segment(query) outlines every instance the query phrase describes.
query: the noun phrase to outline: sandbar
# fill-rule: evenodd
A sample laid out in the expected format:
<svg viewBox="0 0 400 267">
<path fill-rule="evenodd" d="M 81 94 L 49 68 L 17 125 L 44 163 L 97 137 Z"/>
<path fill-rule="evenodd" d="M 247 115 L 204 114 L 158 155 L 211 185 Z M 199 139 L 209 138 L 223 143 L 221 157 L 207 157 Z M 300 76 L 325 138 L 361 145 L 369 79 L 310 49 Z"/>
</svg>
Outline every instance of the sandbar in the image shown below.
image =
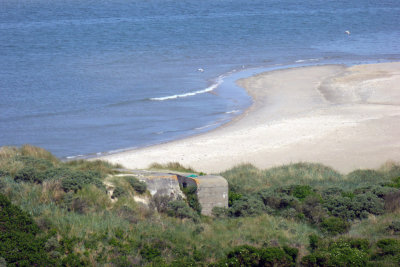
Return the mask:
<svg viewBox="0 0 400 267">
<path fill-rule="evenodd" d="M 249 163 L 263 169 L 284 164 L 300 162 L 312 162 L 321 163 L 344 173 L 361 168 L 377 168 L 388 160 L 400 162 L 400 62 L 350 66 L 332 65 L 301 67 L 267 72 L 237 81 L 238 85 L 244 88 L 253 99 L 253 103 L 249 109 L 229 123 L 212 131 L 199 135 L 158 145 L 97 157 L 113 163 L 119 163 L 130 169 L 143 169 L 155 162 L 160 163 L 177 162 L 206 173 L 218 173 L 243 163 Z"/>
</svg>

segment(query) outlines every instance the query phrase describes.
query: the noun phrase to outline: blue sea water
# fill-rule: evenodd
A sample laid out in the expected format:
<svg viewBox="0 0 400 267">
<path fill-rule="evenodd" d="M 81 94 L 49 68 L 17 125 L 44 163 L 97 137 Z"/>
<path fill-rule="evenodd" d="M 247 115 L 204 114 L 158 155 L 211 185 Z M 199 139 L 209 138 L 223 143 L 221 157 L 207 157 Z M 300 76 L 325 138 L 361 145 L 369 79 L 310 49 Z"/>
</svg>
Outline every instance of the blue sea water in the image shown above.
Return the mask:
<svg viewBox="0 0 400 267">
<path fill-rule="evenodd" d="M 150 145 L 210 130 L 228 121 L 251 104 L 251 100 L 242 89 L 235 86 L 234 80 L 261 70 L 309 64 L 341 63 L 346 64 L 368 63 L 400 60 L 400 1 L 396 0 L 305 0 L 301 1 L 293 0 L 173 0 L 0 0 L 0 145 L 19 145 L 27 143 L 43 147 L 60 157 L 70 157 Z M 344 34 L 347 29 L 351 35 Z"/>
</svg>

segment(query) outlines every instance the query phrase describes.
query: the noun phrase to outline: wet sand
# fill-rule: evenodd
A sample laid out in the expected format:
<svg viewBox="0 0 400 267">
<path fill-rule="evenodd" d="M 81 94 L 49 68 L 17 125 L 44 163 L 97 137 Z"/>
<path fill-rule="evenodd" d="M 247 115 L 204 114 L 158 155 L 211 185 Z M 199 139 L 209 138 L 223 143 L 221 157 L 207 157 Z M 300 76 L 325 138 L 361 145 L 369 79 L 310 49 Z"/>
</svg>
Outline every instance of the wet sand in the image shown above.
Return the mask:
<svg viewBox="0 0 400 267">
<path fill-rule="evenodd" d="M 190 166 L 199 171 L 210 173 L 220 172 L 242 163 L 250 163 L 261 169 L 284 164 L 307 161 L 321 163 L 332 167 L 344 173 L 360 168 L 376 168 L 388 160 L 400 161 L 400 63 L 384 63 L 347 67 L 339 65 L 314 66 L 272 71 L 237 81 L 252 96 L 254 103 L 246 112 L 229 123 L 211 132 L 163 144 L 99 157 L 101 159 L 120 164 L 133 169 L 146 168 L 152 163 L 178 162 L 186 166 Z"/>
</svg>

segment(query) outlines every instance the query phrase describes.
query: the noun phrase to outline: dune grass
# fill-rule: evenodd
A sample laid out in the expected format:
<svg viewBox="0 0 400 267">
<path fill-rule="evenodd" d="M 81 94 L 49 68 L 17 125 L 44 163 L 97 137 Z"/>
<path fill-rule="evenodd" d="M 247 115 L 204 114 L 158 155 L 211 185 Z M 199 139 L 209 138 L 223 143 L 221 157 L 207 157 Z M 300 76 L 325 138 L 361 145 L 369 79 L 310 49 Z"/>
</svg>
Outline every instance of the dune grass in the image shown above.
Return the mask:
<svg viewBox="0 0 400 267">
<path fill-rule="evenodd" d="M 87 265 L 123 266 L 136 265 L 159 266 L 204 266 L 217 262 L 236 246 L 246 245 L 261 247 L 287 246 L 299 249 L 299 259 L 310 253 L 309 238 L 311 234 L 329 242 L 335 242 L 341 238 L 367 238 L 372 245 L 371 251 L 380 251 L 376 244 L 385 238 L 398 239 L 400 232 L 400 211 L 395 207 L 383 206 L 384 194 L 391 194 L 391 204 L 395 204 L 399 190 L 388 185 L 397 186 L 393 179 L 400 176 L 400 165 L 390 162 L 375 170 L 357 170 L 345 175 L 321 164 L 309 163 L 290 164 L 264 170 L 260 170 L 249 164 L 240 165 L 220 174 L 228 180 L 230 191 L 236 194 L 229 209 L 261 209 L 254 213 L 233 213 L 216 218 L 202 216 L 195 220 L 188 217 L 179 218 L 153 209 L 152 199 L 148 192 L 138 193 L 126 177 L 114 174 L 119 166 L 100 161 L 88 161 L 82 160 L 62 162 L 44 150 L 30 146 L 20 148 L 4 147 L 0 149 L 0 192 L 32 217 L 50 241 L 56 244 L 57 249 L 47 251 L 48 255 L 68 266 Z M 323 208 L 345 204 L 359 214 L 357 203 L 352 199 L 360 199 L 372 207 L 360 207 L 364 209 L 363 216 L 352 217 L 346 221 L 350 226 L 349 231 L 335 236 L 329 235 L 320 226 L 323 221 L 328 222 L 334 216 Z M 15 179 L 20 171 L 27 167 L 37 167 L 41 174 L 52 175 L 57 178 L 34 181 Z M 177 163 L 151 165 L 155 169 L 197 173 L 192 169 Z M 113 201 L 99 182 L 111 184 L 123 192 Z M 150 208 L 134 201 L 136 193 L 150 200 Z M 78 188 L 73 187 L 74 177 L 85 180 Z M 378 261 L 393 264 L 393 259 L 385 256 Z M 71 187 L 66 187 L 63 181 L 65 174 L 69 180 Z M 330 195 L 324 195 L 327 190 L 334 193 Z M 368 208 L 372 211 L 364 216 Z M 376 207 L 380 208 L 372 215 Z M 335 210 L 341 217 L 341 211 Z"/>
<path fill-rule="evenodd" d="M 285 165 L 264 170 L 260 170 L 250 164 L 242 164 L 220 174 L 228 180 L 230 188 L 236 192 L 245 193 L 251 193 L 262 189 L 286 186 L 297 184 L 304 185 L 308 185 L 318 189 L 334 187 L 339 188 L 345 191 L 351 191 L 359 187 L 388 182 L 395 177 L 400 177 L 400 166 L 392 162 L 387 162 L 379 170 L 356 170 L 346 175 L 341 174 L 333 169 L 324 165 L 315 163 L 300 163 Z"/>
<path fill-rule="evenodd" d="M 177 162 L 171 162 L 164 164 L 156 163 L 152 163 L 149 167 L 149 169 L 154 170 L 165 170 L 181 172 L 190 173 L 196 173 L 196 171 L 190 167 L 188 167 L 184 166 Z"/>
</svg>

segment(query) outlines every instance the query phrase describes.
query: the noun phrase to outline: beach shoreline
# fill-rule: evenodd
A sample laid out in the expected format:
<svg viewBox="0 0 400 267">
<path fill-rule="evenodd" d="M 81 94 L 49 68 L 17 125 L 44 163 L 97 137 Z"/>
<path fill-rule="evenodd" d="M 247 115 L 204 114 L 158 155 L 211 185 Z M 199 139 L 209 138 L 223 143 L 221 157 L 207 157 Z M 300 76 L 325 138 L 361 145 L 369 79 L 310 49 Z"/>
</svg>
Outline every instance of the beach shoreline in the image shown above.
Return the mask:
<svg viewBox="0 0 400 267">
<path fill-rule="evenodd" d="M 157 145 L 110 154 L 94 158 L 121 164 L 128 168 L 137 169 L 147 168 L 153 162 L 162 163 L 177 162 L 203 172 L 220 172 L 242 163 L 249 163 L 261 168 L 266 168 L 284 164 L 307 161 L 321 163 L 332 167 L 342 172 L 347 172 L 360 168 L 376 168 L 388 160 L 400 161 L 400 140 L 396 140 L 400 133 L 400 99 L 400 88 L 395 84 L 400 84 L 400 62 L 350 66 L 334 65 L 310 66 L 269 71 L 251 77 L 238 80 L 237 84 L 245 89 L 253 100 L 253 104 L 241 114 L 222 126 L 205 133 Z"/>
</svg>

